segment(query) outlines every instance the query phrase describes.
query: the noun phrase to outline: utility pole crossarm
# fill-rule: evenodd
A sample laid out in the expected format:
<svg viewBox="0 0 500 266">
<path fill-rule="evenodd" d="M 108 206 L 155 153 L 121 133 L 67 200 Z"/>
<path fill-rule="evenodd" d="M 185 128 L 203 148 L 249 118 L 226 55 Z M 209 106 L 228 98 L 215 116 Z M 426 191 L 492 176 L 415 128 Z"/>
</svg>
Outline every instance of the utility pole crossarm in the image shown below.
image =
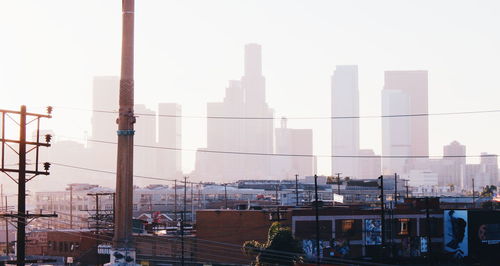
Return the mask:
<svg viewBox="0 0 500 266">
<path fill-rule="evenodd" d="M 17 221 L 17 243 L 16 250 L 17 258 L 16 265 L 25 265 L 26 261 L 26 226 L 30 221 L 27 220 L 42 217 L 57 217 L 57 214 L 29 214 L 26 210 L 26 183 L 37 175 L 49 175 L 50 163 L 46 162 L 43 165 L 45 171 L 38 171 L 39 159 L 39 146 L 49 147 L 51 138 L 50 134 L 45 136 L 46 143 L 40 143 L 40 118 L 51 118 L 52 107 L 47 107 L 47 115 L 41 114 L 28 113 L 24 105 L 20 107 L 20 111 L 0 110 L 2 116 L 1 133 L 1 158 L 0 171 L 4 173 L 18 184 L 18 208 L 17 213 L 5 214 L 1 216 L 15 218 Z M 5 125 L 6 117 L 10 118 L 19 128 L 19 140 L 14 140 L 6 138 Z M 5 168 L 5 151 L 7 147 L 17 153 L 18 157 L 18 169 Z M 30 142 L 26 140 L 26 126 L 36 120 L 36 142 Z M 36 150 L 35 170 L 26 170 L 27 153 Z M 18 173 L 18 178 L 16 181 L 8 172 Z M 19 144 L 17 151 L 7 143 Z M 19 115 L 19 119 L 17 122 L 11 115 Z M 36 117 L 28 122 L 27 117 Z M 28 150 L 27 145 L 35 146 Z M 32 174 L 33 176 L 27 178 L 27 174 Z"/>
</svg>

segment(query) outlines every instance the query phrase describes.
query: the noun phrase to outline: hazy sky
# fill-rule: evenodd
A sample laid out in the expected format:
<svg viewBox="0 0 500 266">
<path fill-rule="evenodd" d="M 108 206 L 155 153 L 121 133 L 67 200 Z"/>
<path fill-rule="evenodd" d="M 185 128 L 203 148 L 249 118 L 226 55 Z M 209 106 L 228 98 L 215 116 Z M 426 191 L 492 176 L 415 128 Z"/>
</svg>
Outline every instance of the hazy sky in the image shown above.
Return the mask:
<svg viewBox="0 0 500 266">
<path fill-rule="evenodd" d="M 355 64 L 359 65 L 361 115 L 379 115 L 384 70 L 429 70 L 429 112 L 436 112 L 499 109 L 500 15 L 500 1 L 402 1 L 368 1 L 218 0 L 136 0 L 136 103 L 144 103 L 155 109 L 157 102 L 179 102 L 185 115 L 206 115 L 206 102 L 221 101 L 228 81 L 242 77 L 244 43 L 255 42 L 261 44 L 263 51 L 263 71 L 267 81 L 267 100 L 278 116 L 330 116 L 330 77 L 336 65 Z M 92 77 L 98 75 L 118 75 L 120 64 L 121 0 L 0 0 L 0 108 L 16 108 L 25 103 L 31 111 L 47 105 L 91 108 Z M 441 156 L 443 145 L 455 140 L 467 145 L 467 154 L 478 154 L 482 151 L 500 153 L 500 113 L 430 118 L 430 153 Z M 51 122 L 44 124 L 61 136 L 83 137 L 86 130 L 90 133 L 90 112 L 56 108 Z M 330 120 L 289 120 L 289 127 L 314 129 L 314 150 L 316 154 L 330 155 Z M 202 119 L 183 119 L 183 146 L 190 149 L 206 146 L 206 121 Z M 374 148 L 380 154 L 380 119 L 362 119 L 361 124 L 361 148 Z M 183 170 L 187 172 L 194 168 L 194 152 L 183 152 Z M 330 174 L 330 158 L 318 160 L 318 174 Z"/>
</svg>

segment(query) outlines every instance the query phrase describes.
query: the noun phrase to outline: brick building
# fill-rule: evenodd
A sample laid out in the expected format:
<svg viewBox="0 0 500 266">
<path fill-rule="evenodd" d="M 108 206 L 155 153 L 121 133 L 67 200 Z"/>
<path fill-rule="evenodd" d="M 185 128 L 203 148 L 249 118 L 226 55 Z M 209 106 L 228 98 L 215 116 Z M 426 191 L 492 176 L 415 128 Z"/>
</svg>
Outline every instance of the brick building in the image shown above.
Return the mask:
<svg viewBox="0 0 500 266">
<path fill-rule="evenodd" d="M 242 252 L 242 246 L 245 241 L 254 240 L 261 242 L 267 241 L 268 230 L 270 226 L 278 218 L 276 210 L 199 210 L 197 214 L 196 233 L 197 237 L 197 251 L 195 255 L 198 261 L 240 264 L 249 264 L 254 258 L 247 257 Z M 280 211 L 280 220 L 285 225 L 290 225 L 290 213 L 287 209 Z"/>
</svg>

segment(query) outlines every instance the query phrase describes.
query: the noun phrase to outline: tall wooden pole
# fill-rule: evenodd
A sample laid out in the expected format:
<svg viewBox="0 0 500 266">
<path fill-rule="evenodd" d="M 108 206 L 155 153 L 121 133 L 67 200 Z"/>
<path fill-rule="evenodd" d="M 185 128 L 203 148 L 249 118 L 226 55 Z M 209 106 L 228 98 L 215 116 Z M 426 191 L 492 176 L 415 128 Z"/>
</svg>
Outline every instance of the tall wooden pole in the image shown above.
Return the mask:
<svg viewBox="0 0 500 266">
<path fill-rule="evenodd" d="M 25 265 L 25 243 L 26 233 L 25 229 L 27 220 L 26 217 L 26 112 L 26 106 L 22 105 L 20 113 L 20 127 L 19 156 L 19 164 L 18 187 L 18 208 L 17 231 L 17 244 L 16 248 L 17 260 L 17 265 Z"/>
<path fill-rule="evenodd" d="M 133 249 L 132 234 L 133 179 L 133 152 L 134 126 L 135 120 L 133 106 L 134 108 L 134 80 L 133 76 L 134 50 L 134 0 L 122 0 L 122 19 L 123 19 L 121 67 L 120 92 L 119 99 L 119 116 L 117 120 L 118 126 L 117 172 L 116 185 L 116 213 L 113 248 L 127 251 Z"/>
</svg>

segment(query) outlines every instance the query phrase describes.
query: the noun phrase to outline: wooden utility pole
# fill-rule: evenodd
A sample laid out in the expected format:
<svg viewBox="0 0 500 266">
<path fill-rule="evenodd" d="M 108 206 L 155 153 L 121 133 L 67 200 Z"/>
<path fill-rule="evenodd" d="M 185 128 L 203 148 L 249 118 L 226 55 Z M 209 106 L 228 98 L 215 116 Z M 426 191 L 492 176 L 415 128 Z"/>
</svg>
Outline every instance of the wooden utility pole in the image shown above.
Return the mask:
<svg viewBox="0 0 500 266">
<path fill-rule="evenodd" d="M 296 202 L 296 207 L 300 206 L 299 205 L 299 201 L 298 188 L 298 174 L 295 174 L 295 186 Z"/>
<path fill-rule="evenodd" d="M 340 196 L 340 175 L 343 173 L 336 173 L 337 177 L 337 192 Z"/>
<path fill-rule="evenodd" d="M 9 236 L 8 225 L 9 225 L 7 217 L 5 217 L 5 222 L 6 242 L 6 256 L 9 256 L 10 251 Z M 7 196 L 5 196 L 5 213 L 7 213 L 8 207 L 7 200 Z"/>
<path fill-rule="evenodd" d="M 379 179 L 379 183 L 380 195 L 379 195 L 381 206 L 381 231 L 382 251 L 382 256 L 385 256 L 385 245 L 386 241 L 385 236 L 385 204 L 384 199 L 385 201 L 384 192 L 384 185 L 383 180 L 384 182 L 384 176 L 382 175 L 377 179 Z"/>
<path fill-rule="evenodd" d="M 122 40 L 121 71 L 119 101 L 119 115 L 117 120 L 118 126 L 117 136 L 118 140 L 117 155 L 116 196 L 116 216 L 114 230 L 113 246 L 114 252 L 111 254 L 120 254 L 121 260 L 112 255 L 111 263 L 127 263 L 123 265 L 135 264 L 135 253 L 133 249 L 132 228 L 133 194 L 133 162 L 134 124 L 136 120 L 134 114 L 134 10 L 134 0 L 122 0 Z"/>
<path fill-rule="evenodd" d="M 70 186 L 70 229 L 73 229 L 73 186 L 72 184 L 68 185 Z"/>
<path fill-rule="evenodd" d="M 315 173 L 314 177 L 315 197 L 315 221 L 316 241 L 316 265 L 319 266 L 320 264 L 320 235 L 319 216 L 319 206 L 318 189 L 317 180 L 317 176 Z"/>
<path fill-rule="evenodd" d="M 7 175 L 11 179 L 18 184 L 18 209 L 16 214 L 1 214 L 0 217 L 9 217 L 16 218 L 17 222 L 17 237 L 16 252 L 17 258 L 15 262 L 18 265 L 25 265 L 26 225 L 29 219 L 41 217 L 58 217 L 54 214 L 47 215 L 41 214 L 30 214 L 26 212 L 26 183 L 38 175 L 49 175 L 50 162 L 43 163 L 44 171 L 39 171 L 39 146 L 50 147 L 51 135 L 46 135 L 46 143 L 41 143 L 39 134 L 40 122 L 40 118 L 51 118 L 52 107 L 47 107 L 48 115 L 40 114 L 28 113 L 25 105 L 20 107 L 20 111 L 0 110 L 2 115 L 1 136 L 1 162 L 0 171 Z M 5 150 L 8 148 L 15 150 L 11 144 L 18 144 L 18 148 L 16 152 L 18 155 L 18 169 L 5 168 Z M 5 125 L 6 116 L 11 119 L 19 126 L 19 139 L 15 140 L 6 138 Z M 27 124 L 36 121 L 36 131 L 37 133 L 36 142 L 26 141 Z M 36 155 L 33 170 L 27 169 L 26 162 L 27 152 L 35 151 Z M 10 175 L 11 172 L 19 174 L 17 180 Z M 15 122 L 11 115 L 19 115 L 19 120 Z M 30 121 L 26 120 L 29 116 Z M 30 148 L 26 149 L 29 144 Z"/>
<path fill-rule="evenodd" d="M 227 193 L 227 183 L 225 183 L 223 184 L 224 188 L 224 192 L 225 204 L 225 209 L 228 209 Z"/>
<path fill-rule="evenodd" d="M 174 209 L 175 221 L 178 222 L 177 209 L 177 181 L 175 178 L 174 183 Z"/>
</svg>

